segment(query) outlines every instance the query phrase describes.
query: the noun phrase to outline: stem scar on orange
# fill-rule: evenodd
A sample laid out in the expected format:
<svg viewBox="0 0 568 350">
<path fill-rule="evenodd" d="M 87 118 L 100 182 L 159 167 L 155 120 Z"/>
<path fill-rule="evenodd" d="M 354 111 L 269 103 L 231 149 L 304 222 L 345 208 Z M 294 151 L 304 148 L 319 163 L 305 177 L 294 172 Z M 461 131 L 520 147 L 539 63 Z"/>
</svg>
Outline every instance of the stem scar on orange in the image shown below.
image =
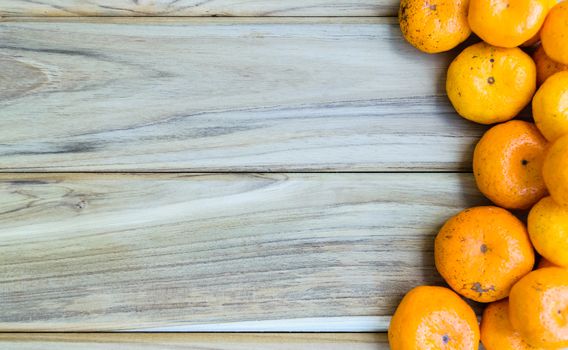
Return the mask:
<svg viewBox="0 0 568 350">
<path fill-rule="evenodd" d="M 424 52 L 429 53 L 437 53 L 447 51 L 455 47 L 469 37 L 471 33 L 467 20 L 468 0 L 455 0 L 451 1 L 429 0 L 401 0 L 399 12 L 399 22 L 402 33 L 406 40 L 415 47 Z"/>
<path fill-rule="evenodd" d="M 496 47 L 483 43 L 477 43 L 467 48 L 458 55 L 450 65 L 447 75 L 446 88 L 449 99 L 459 115 L 469 120 L 483 124 L 490 124 L 507 121 L 515 117 L 531 100 L 536 89 L 536 66 L 531 57 L 518 48 L 505 49 Z"/>
<path fill-rule="evenodd" d="M 542 348 L 536 348 L 525 342 L 520 333 L 513 329 L 509 319 L 509 304 L 508 300 L 503 300 L 491 304 L 484 310 L 480 327 L 481 335 L 481 342 L 486 350 L 539 350 Z"/>
<path fill-rule="evenodd" d="M 522 222 L 506 210 L 498 207 L 487 206 L 468 209 L 461 212 L 447 221 L 438 234 L 435 240 L 435 263 L 439 272 L 448 284 L 458 293 L 470 299 L 480 302 L 492 302 L 507 297 L 512 286 L 521 278 L 532 270 L 535 260 L 534 252 L 525 227 Z"/>
<path fill-rule="evenodd" d="M 533 123 L 522 121 L 514 120 L 493 127 L 485 133 L 476 146 L 473 159 L 473 171 L 478 188 L 489 199 L 499 206 L 511 209 L 527 209 L 545 196 L 547 192 L 542 175 L 542 168 L 547 142 Z"/>
<path fill-rule="evenodd" d="M 475 314 L 471 307 L 455 293 L 447 288 L 430 286 L 421 286 L 413 289 L 402 300 L 393 316 L 388 333 L 388 337 L 391 350 L 415 350 L 434 349 L 457 350 L 477 350 L 479 342 L 479 328 Z"/>
<path fill-rule="evenodd" d="M 511 290 L 509 301 L 509 314 L 512 325 L 522 335 L 526 342 L 536 347 L 568 347 L 568 269 L 556 267 L 549 267 L 536 270 L 530 273 L 520 280 Z"/>
</svg>

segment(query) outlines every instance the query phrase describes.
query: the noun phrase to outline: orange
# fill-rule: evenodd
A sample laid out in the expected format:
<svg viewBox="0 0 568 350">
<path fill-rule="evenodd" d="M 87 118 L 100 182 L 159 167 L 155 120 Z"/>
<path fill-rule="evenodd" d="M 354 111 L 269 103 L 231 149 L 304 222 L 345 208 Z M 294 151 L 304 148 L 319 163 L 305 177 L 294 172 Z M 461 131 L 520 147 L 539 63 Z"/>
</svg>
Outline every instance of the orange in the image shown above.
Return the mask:
<svg viewBox="0 0 568 350">
<path fill-rule="evenodd" d="M 553 60 L 563 64 L 568 64 L 568 2 L 564 1 L 553 7 L 548 14 L 541 31 L 541 38 L 542 44 L 547 55 Z"/>
<path fill-rule="evenodd" d="M 535 62 L 537 71 L 537 81 L 539 85 L 543 84 L 549 77 L 559 72 L 568 70 L 568 66 L 554 61 L 547 56 L 541 44 L 533 55 L 533 58 Z"/>
<path fill-rule="evenodd" d="M 542 133 L 548 140 L 553 141 L 560 137 L 568 133 L 568 71 L 562 71 L 548 78 L 541 86 L 535 95 L 532 103 L 533 115 L 536 124 Z"/>
<path fill-rule="evenodd" d="M 534 206 L 531 210 L 528 217 L 528 229 L 530 238 L 537 252 L 553 264 L 561 266 L 568 267 L 568 206 L 561 206 L 554 202 L 551 197 L 546 197 Z"/>
<path fill-rule="evenodd" d="M 525 342 L 517 331 L 513 329 L 509 319 L 509 303 L 507 299 L 490 304 L 484 311 L 481 323 L 481 341 L 486 350 L 533 350 L 542 349 L 533 347 Z"/>
<path fill-rule="evenodd" d="M 473 162 L 473 170 L 478 187 L 482 193 L 499 206 L 511 209 L 526 209 L 530 207 L 540 199 L 545 196 L 547 192 L 542 175 L 542 165 L 547 144 L 546 140 L 540 133 L 534 124 L 523 121 L 514 120 L 493 127 L 485 133 L 475 148 Z"/>
<path fill-rule="evenodd" d="M 511 324 L 521 335 L 526 342 L 536 347 L 568 347 L 568 269 L 550 267 L 533 271 L 520 280 L 511 290 L 509 301 L 509 313 Z"/>
<path fill-rule="evenodd" d="M 552 263 L 546 259 L 545 258 L 541 258 L 538 264 L 537 269 L 540 269 L 550 267 L 560 267 Z"/>
<path fill-rule="evenodd" d="M 545 183 L 554 201 L 563 206 L 568 206 L 568 134 L 556 140 L 548 150 L 543 165 L 543 175 Z"/>
<path fill-rule="evenodd" d="M 399 12 L 399 22 L 402 33 L 406 40 L 418 49 L 427 53 L 437 53 L 447 51 L 455 47 L 469 37 L 471 33 L 467 20 L 468 0 L 441 1 L 437 0 L 401 0 Z"/>
<path fill-rule="evenodd" d="M 435 263 L 438 270 L 447 283 L 458 293 L 470 299 L 481 302 L 490 302 L 502 299 L 508 296 L 511 286 L 533 269 L 535 259 L 533 250 L 524 224 L 505 209 L 488 206 L 468 209 L 458 214 L 447 221 L 438 234 L 435 241 Z"/>
<path fill-rule="evenodd" d="M 515 117 L 530 101 L 536 89 L 536 68 L 532 58 L 518 48 L 507 49 L 499 48 L 483 43 L 477 43 L 467 48 L 455 58 L 448 69 L 446 88 L 449 98 L 458 113 L 465 118 L 483 124 L 489 124 L 506 121 Z"/>
<path fill-rule="evenodd" d="M 510 48 L 517 47 L 530 39 L 538 33 L 544 22 L 550 6 L 550 0 L 470 0 L 470 4 L 468 18 L 472 31 L 489 44 L 496 46 Z"/>
<path fill-rule="evenodd" d="M 391 350 L 425 350 L 429 349 L 462 350 L 477 350 L 479 342 L 479 328 L 475 313 L 468 304 L 452 291 L 443 287 L 421 286 L 413 289 L 404 297 L 393 316 L 388 332 L 388 336 Z"/>
</svg>

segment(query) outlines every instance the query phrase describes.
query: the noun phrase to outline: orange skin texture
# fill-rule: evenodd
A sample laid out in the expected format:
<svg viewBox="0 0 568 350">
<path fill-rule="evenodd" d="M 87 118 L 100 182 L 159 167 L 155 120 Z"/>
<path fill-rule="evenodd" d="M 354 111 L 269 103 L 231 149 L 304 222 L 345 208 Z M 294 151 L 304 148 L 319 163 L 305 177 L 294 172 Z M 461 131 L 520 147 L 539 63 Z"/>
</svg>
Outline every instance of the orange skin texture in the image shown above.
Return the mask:
<svg viewBox="0 0 568 350">
<path fill-rule="evenodd" d="M 520 46 L 524 47 L 531 47 L 535 45 L 540 42 L 540 31 L 530 39 L 525 42 Z M 548 5 L 547 13 L 557 4 L 557 0 L 549 0 L 547 1 Z"/>
<path fill-rule="evenodd" d="M 545 159 L 543 166 L 543 177 L 550 194 L 555 202 L 561 205 L 568 206 L 568 134 L 556 140 L 548 150 Z"/>
<path fill-rule="evenodd" d="M 559 72 L 564 71 L 568 71 L 568 65 L 562 64 L 555 61 L 548 57 L 545 52 L 541 44 L 533 55 L 537 70 L 537 81 L 538 85 L 542 85 L 549 77 Z"/>
<path fill-rule="evenodd" d="M 541 258 L 538 264 L 537 269 L 540 269 L 550 267 L 560 267 L 552 263 L 545 258 Z"/>
<path fill-rule="evenodd" d="M 452 289 L 463 296 L 479 302 L 493 302 L 507 297 L 512 286 L 521 278 L 532 270 L 535 260 L 534 252 L 532 247 L 524 224 L 505 209 L 488 206 L 486 207 L 477 207 L 465 210 L 448 220 L 437 235 L 435 242 L 435 263 L 439 272 Z"/>
<path fill-rule="evenodd" d="M 535 123 L 542 133 L 549 141 L 553 141 L 564 135 L 568 134 L 568 71 L 562 71 L 551 76 L 543 83 L 535 95 L 533 99 L 532 107 Z"/>
<path fill-rule="evenodd" d="M 568 269 L 556 267 L 550 267 L 533 271 L 520 280 L 511 290 L 509 301 L 509 313 L 511 324 L 521 335 L 525 341 L 535 347 L 541 347 L 550 348 L 555 347 L 559 348 L 568 346 Z"/>
<path fill-rule="evenodd" d="M 513 329 L 509 319 L 509 303 L 507 299 L 502 301 L 491 303 L 484 311 L 481 323 L 481 341 L 486 350 L 540 350 L 544 348 L 535 348 L 524 341 L 519 332 Z"/>
<path fill-rule="evenodd" d="M 497 125 L 486 132 L 477 145 L 474 152 L 473 165 L 474 174 L 478 187 L 483 194 L 499 206 L 511 209 L 526 209 L 530 207 L 547 194 L 546 188 L 542 175 L 542 166 L 547 145 L 547 141 L 540 133 L 534 124 L 527 122 L 515 120 Z"/>
<path fill-rule="evenodd" d="M 544 22 L 550 7 L 550 0 L 470 0 L 468 19 L 471 29 L 475 33 L 486 42 L 492 45 L 501 47 L 510 48 L 516 47 L 521 45 L 536 35 L 537 35 Z"/>
<path fill-rule="evenodd" d="M 469 120 L 483 124 L 490 124 L 507 121 L 515 117 L 531 100 L 536 89 L 536 67 L 532 58 L 518 48 L 507 49 L 495 47 L 484 43 L 477 43 L 467 48 L 454 59 L 449 68 L 447 76 L 446 89 L 449 98 L 459 115 Z"/>
<path fill-rule="evenodd" d="M 531 210 L 528 217 L 528 229 L 530 238 L 537 252 L 553 264 L 559 266 L 568 267 L 568 206 L 560 206 L 550 197 L 546 197 L 534 206 Z"/>
<path fill-rule="evenodd" d="M 562 64 L 568 64 L 568 2 L 564 1 L 559 3 L 551 9 L 543 25 L 541 32 L 541 41 L 545 51 L 550 58 Z"/>
<path fill-rule="evenodd" d="M 467 20 L 468 0 L 401 0 L 399 12 L 399 22 L 402 33 L 406 40 L 415 47 L 424 52 L 429 53 L 437 53 L 447 51 L 455 47 L 468 38 L 471 33 Z"/>
<path fill-rule="evenodd" d="M 402 300 L 393 316 L 388 333 L 389 342 L 391 350 L 432 350 L 437 349 L 454 350 L 477 350 L 479 342 L 479 328 L 475 314 L 471 307 L 455 293 L 448 288 L 428 286 L 421 286 L 413 289 Z"/>
</svg>

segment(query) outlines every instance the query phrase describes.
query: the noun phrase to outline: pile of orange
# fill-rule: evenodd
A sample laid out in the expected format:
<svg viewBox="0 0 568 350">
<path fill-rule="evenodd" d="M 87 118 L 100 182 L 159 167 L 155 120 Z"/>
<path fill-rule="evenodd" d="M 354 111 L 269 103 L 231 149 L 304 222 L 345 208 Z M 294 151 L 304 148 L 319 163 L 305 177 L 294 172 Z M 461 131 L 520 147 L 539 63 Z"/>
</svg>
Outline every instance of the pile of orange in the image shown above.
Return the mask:
<svg viewBox="0 0 568 350">
<path fill-rule="evenodd" d="M 496 205 L 466 209 L 448 220 L 437 235 L 435 242 L 435 265 L 449 287 L 419 286 L 405 296 L 394 314 L 389 330 L 391 350 L 446 349 L 474 350 L 482 342 L 486 350 L 531 349 L 557 349 L 568 347 L 568 1 L 540 0 L 401 0 L 399 16 L 402 33 L 410 44 L 427 53 L 436 53 L 450 50 L 464 42 L 473 33 L 482 40 L 462 50 L 448 68 L 446 88 L 449 99 L 459 115 L 471 121 L 483 124 L 496 124 L 484 134 L 474 150 L 473 172 L 479 190 Z M 475 313 L 465 298 L 487 304 L 479 325 Z M 517 214 L 529 213 L 525 223 L 509 210 Z M 542 257 L 535 270 L 535 250 Z M 525 108 L 532 102 L 532 118 Z"/>
</svg>

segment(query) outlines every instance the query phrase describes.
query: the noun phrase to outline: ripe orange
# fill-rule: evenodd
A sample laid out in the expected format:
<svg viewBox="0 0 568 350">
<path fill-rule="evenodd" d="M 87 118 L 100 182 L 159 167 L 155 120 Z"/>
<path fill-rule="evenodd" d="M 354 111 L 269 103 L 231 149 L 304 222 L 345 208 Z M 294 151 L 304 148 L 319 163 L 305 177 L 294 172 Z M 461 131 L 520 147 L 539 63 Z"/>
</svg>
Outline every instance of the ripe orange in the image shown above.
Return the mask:
<svg viewBox="0 0 568 350">
<path fill-rule="evenodd" d="M 513 329 L 509 319 L 509 303 L 507 299 L 490 304 L 484 311 L 480 327 L 481 333 L 481 341 L 486 350 L 534 350 L 541 349 L 533 347 L 525 342 L 517 331 Z"/>
<path fill-rule="evenodd" d="M 532 105 L 534 119 L 537 126 L 545 137 L 551 142 L 568 133 L 568 71 L 562 71 L 551 76 L 541 86 L 534 97 Z"/>
<path fill-rule="evenodd" d="M 550 10 L 541 30 L 541 38 L 542 44 L 547 55 L 553 60 L 563 64 L 568 64 L 568 2 L 564 1 L 559 3 Z"/>
<path fill-rule="evenodd" d="M 536 88 L 536 68 L 532 58 L 518 48 L 507 49 L 494 47 L 484 43 L 477 43 L 467 48 L 455 58 L 448 70 L 446 86 L 448 96 L 459 115 L 467 119 L 483 124 L 489 124 L 506 121 L 513 118 L 530 102 Z"/>
<path fill-rule="evenodd" d="M 542 175 L 542 165 L 547 144 L 546 140 L 540 133 L 534 124 L 523 121 L 514 120 L 493 127 L 485 133 L 475 148 L 473 162 L 473 170 L 478 187 L 482 193 L 499 206 L 511 209 L 525 209 L 530 207 L 544 196 L 547 192 Z"/>
<path fill-rule="evenodd" d="M 475 33 L 486 42 L 492 45 L 502 47 L 511 48 L 519 46 L 533 37 L 537 35 L 544 22 L 549 9 L 550 0 L 470 0 L 470 4 L 468 18 L 471 29 Z"/>
<path fill-rule="evenodd" d="M 458 293 L 470 299 L 481 302 L 490 302 L 502 299 L 508 296 L 511 288 L 518 280 L 532 270 L 535 259 L 533 250 L 524 224 L 505 209 L 487 206 L 468 209 L 462 212 L 448 220 L 437 235 L 435 242 L 435 263 L 438 270 L 447 283 Z"/>
<path fill-rule="evenodd" d="M 533 271 L 520 280 L 511 290 L 509 301 L 509 313 L 511 324 L 521 335 L 526 342 L 536 347 L 568 347 L 568 269 L 553 267 L 549 267 Z"/>
<path fill-rule="evenodd" d="M 549 58 L 546 54 L 541 44 L 532 56 L 535 62 L 537 71 L 537 79 L 538 85 L 542 85 L 548 78 L 556 73 L 563 71 L 568 71 L 568 65 L 562 64 L 555 61 Z"/>
<path fill-rule="evenodd" d="M 557 204 L 568 206 L 568 135 L 565 135 L 554 142 L 547 152 L 543 165 L 543 177 L 551 196 Z"/>
<path fill-rule="evenodd" d="M 479 342 L 479 328 L 475 313 L 467 303 L 451 290 L 441 287 L 421 286 L 413 289 L 404 297 L 393 316 L 389 329 L 388 336 L 391 350 L 422 350 L 426 349 L 465 350 L 477 350 Z"/>
<path fill-rule="evenodd" d="M 401 30 L 405 39 L 415 47 L 427 53 L 437 53 L 450 50 L 468 38 L 471 33 L 467 20 L 468 0 L 440 1 L 408 0 L 401 0 L 399 12 L 399 22 Z"/>
<path fill-rule="evenodd" d="M 528 217 L 528 229 L 530 238 L 536 250 L 544 257 L 553 264 L 561 266 L 568 267 L 568 206 L 561 206 L 554 202 L 551 197 L 546 197 L 534 206 L 531 210 Z"/>
</svg>

